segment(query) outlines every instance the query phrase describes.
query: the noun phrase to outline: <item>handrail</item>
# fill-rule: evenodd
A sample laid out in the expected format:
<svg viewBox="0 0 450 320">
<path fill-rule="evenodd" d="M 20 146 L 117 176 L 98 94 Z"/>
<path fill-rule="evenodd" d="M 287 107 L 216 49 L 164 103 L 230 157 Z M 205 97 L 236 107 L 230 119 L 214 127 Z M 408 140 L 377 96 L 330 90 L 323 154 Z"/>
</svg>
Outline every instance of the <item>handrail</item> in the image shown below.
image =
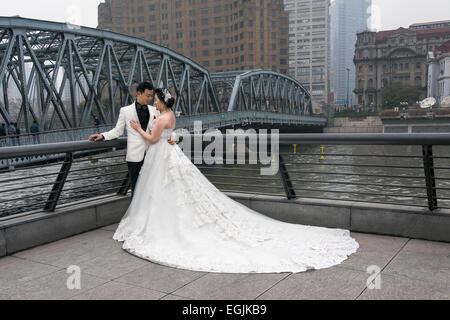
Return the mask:
<svg viewBox="0 0 450 320">
<path fill-rule="evenodd" d="M 438 208 L 438 199 L 448 200 L 444 197 L 439 198 L 436 191 L 443 188 L 437 188 L 435 170 L 442 168 L 434 165 L 434 160 L 440 157 L 433 157 L 433 146 L 443 146 L 450 145 L 450 134 L 440 133 L 437 134 L 279 134 L 277 141 L 280 145 L 290 145 L 294 144 L 313 145 L 400 145 L 409 146 L 413 145 L 422 147 L 422 154 L 424 174 L 424 189 L 428 203 L 428 210 L 433 211 Z M 60 171 L 46 204 L 46 209 L 51 211 L 55 208 L 74 159 L 73 154 L 84 151 L 95 151 L 116 148 L 127 148 L 127 138 L 120 138 L 115 140 L 98 142 L 84 141 L 58 143 L 0 148 L 0 160 L 47 155 L 65 154 L 65 160 Z M 295 187 L 296 179 L 291 179 L 290 173 L 296 173 L 296 169 L 290 170 L 290 166 L 286 164 L 281 154 L 279 158 L 280 169 L 279 174 L 287 199 L 296 199 L 296 190 L 306 190 Z M 125 194 L 129 188 L 127 176 L 118 190 L 118 194 Z M 191 142 L 195 142 L 197 136 L 199 139 L 203 135 L 188 134 L 180 136 L 184 138 L 189 137 Z M 242 137 L 242 134 L 232 134 L 233 137 Z M 268 136 L 268 143 L 273 144 Z M 229 139 L 223 138 L 224 144 Z M 332 190 L 328 192 L 344 192 Z M 354 191 L 349 193 L 364 193 Z M 247 168 L 245 170 L 257 170 Z"/>
<path fill-rule="evenodd" d="M 120 138 L 112 141 L 92 142 L 88 141 L 68 142 L 34 145 L 7 147 L 0 148 L 0 160 L 15 158 L 36 156 L 43 155 L 66 153 L 70 153 L 80 151 L 84 151 L 114 148 L 119 148 L 126 147 L 127 143 L 127 138 Z"/>
<path fill-rule="evenodd" d="M 94 129 L 107 128 L 113 125 L 114 124 L 101 124 L 103 125 L 95 126 L 96 125 L 73 128 L 61 129 L 55 130 L 41 131 L 33 133 L 24 133 L 12 135 L 7 134 L 4 136 L 0 136 L 0 139 L 14 138 L 21 137 L 26 137 L 40 135 L 55 133 L 71 132 L 76 131 L 81 131 L 87 129 Z M 19 128 L 22 129 L 24 128 Z"/>
<path fill-rule="evenodd" d="M 450 133 L 438 133 L 434 134 L 279 134 L 279 145 L 305 144 L 312 145 L 316 144 L 335 145 L 415 145 L 419 146 L 430 145 L 450 145 Z M 116 140 L 97 142 L 96 143 L 88 141 L 68 142 L 24 146 L 6 147 L 0 148 L 0 160 L 20 157 L 81 151 L 92 150 L 107 148 L 120 148 L 126 146 L 126 138 L 120 138 Z M 192 142 L 197 137 L 201 137 L 201 135 L 190 134 Z M 270 136 L 268 136 L 268 142 L 270 143 Z M 226 138 L 223 142 L 226 143 Z"/>
</svg>

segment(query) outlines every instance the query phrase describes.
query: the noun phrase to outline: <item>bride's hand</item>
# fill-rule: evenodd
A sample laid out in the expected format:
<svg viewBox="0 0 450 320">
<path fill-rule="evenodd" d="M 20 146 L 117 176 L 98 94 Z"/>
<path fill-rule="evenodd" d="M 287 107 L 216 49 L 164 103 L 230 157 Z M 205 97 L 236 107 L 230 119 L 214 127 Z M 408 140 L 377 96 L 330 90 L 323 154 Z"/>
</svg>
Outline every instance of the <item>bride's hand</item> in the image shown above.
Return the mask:
<svg viewBox="0 0 450 320">
<path fill-rule="evenodd" d="M 133 129 L 137 131 L 141 130 L 141 126 L 139 122 L 137 121 L 132 120 L 131 122 L 130 120 L 130 124 Z"/>
</svg>

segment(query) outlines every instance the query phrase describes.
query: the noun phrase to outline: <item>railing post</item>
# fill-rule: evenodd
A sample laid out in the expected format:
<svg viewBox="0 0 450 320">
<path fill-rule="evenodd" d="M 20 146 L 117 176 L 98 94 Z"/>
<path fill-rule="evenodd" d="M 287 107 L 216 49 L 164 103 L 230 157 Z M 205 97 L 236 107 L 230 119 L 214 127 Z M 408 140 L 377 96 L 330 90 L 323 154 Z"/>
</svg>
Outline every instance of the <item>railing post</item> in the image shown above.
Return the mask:
<svg viewBox="0 0 450 320">
<path fill-rule="evenodd" d="M 422 145 L 423 152 L 423 156 L 425 175 L 427 193 L 428 201 L 428 207 L 430 211 L 436 210 L 438 207 L 437 195 L 436 190 L 436 185 L 434 167 L 433 153 L 432 149 L 432 145 Z"/>
<path fill-rule="evenodd" d="M 122 185 L 119 190 L 117 194 L 119 195 L 126 196 L 127 193 L 131 185 L 130 180 L 129 173 L 127 173 L 126 177 L 122 183 Z"/>
<path fill-rule="evenodd" d="M 279 164 L 280 174 L 285 192 L 288 200 L 294 199 L 296 198 L 296 194 L 291 181 L 290 178 L 289 174 L 285 165 L 285 163 L 282 156 L 280 154 L 279 157 Z"/>
<path fill-rule="evenodd" d="M 73 153 L 67 153 L 62 166 L 52 190 L 47 201 L 46 205 L 44 210 L 52 212 L 55 211 L 56 206 L 58 202 L 66 181 L 72 165 L 73 161 Z"/>
</svg>

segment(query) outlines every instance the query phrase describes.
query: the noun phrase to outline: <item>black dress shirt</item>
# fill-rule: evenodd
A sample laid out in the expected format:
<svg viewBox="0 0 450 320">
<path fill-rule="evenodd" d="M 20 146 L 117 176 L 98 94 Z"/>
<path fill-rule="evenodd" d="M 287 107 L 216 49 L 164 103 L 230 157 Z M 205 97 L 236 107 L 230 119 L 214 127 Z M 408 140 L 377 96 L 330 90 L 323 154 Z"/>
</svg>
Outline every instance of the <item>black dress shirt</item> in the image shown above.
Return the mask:
<svg viewBox="0 0 450 320">
<path fill-rule="evenodd" d="M 136 105 L 136 110 L 138 115 L 139 121 L 143 130 L 146 131 L 150 120 L 150 114 L 149 109 L 147 105 L 143 105 L 139 104 L 136 100 L 135 107 Z"/>
</svg>

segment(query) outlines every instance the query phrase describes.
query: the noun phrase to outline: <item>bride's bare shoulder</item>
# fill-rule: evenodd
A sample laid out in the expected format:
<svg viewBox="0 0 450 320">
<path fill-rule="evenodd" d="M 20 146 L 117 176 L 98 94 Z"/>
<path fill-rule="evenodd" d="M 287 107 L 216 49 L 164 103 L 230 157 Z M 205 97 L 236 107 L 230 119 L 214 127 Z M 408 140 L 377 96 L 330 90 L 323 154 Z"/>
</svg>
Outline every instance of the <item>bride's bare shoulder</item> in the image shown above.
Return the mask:
<svg viewBox="0 0 450 320">
<path fill-rule="evenodd" d="M 170 113 L 170 112 L 163 114 L 157 119 L 159 123 L 166 125 L 171 123 L 172 121 L 172 117 Z"/>
</svg>

